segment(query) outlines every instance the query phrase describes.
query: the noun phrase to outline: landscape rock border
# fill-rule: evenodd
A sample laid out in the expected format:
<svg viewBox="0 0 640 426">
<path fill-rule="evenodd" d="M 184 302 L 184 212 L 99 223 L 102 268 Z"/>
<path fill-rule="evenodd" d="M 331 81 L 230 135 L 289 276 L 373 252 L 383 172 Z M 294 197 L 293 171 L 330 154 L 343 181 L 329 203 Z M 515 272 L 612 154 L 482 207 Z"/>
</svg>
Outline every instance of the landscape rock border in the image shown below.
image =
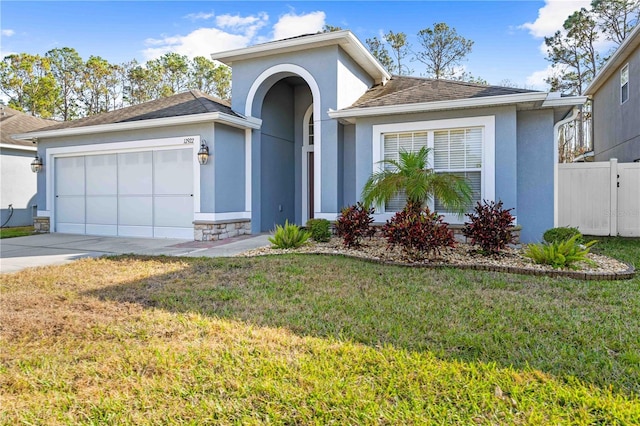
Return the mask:
<svg viewBox="0 0 640 426">
<path fill-rule="evenodd" d="M 607 263 L 616 263 L 618 267 L 605 270 L 594 270 L 588 267 L 582 270 L 554 269 L 546 265 L 537 265 L 523 259 L 518 250 L 513 248 L 505 250 L 506 257 L 510 257 L 511 264 L 517 262 L 518 266 L 502 264 L 500 260 L 483 256 L 479 258 L 481 262 L 476 261 L 468 255 L 472 251 L 468 245 L 458 243 L 458 247 L 463 246 L 463 250 L 457 249 L 457 253 L 449 262 L 440 260 L 412 261 L 402 257 L 398 250 L 395 254 L 396 259 L 389 259 L 388 251 L 381 255 L 380 246 L 364 246 L 360 249 L 351 249 L 343 247 L 333 239 L 331 243 L 313 243 L 298 249 L 275 249 L 267 246 L 241 253 L 237 256 L 250 257 L 254 256 L 288 254 L 310 254 L 324 256 L 341 256 L 379 264 L 405 267 L 435 269 L 450 268 L 507 273 L 534 276 L 565 277 L 587 281 L 601 280 L 605 281 L 628 280 L 635 277 L 635 268 L 631 265 L 605 256 L 590 254 L 591 260 Z M 374 252 L 369 254 L 368 250 Z"/>
</svg>

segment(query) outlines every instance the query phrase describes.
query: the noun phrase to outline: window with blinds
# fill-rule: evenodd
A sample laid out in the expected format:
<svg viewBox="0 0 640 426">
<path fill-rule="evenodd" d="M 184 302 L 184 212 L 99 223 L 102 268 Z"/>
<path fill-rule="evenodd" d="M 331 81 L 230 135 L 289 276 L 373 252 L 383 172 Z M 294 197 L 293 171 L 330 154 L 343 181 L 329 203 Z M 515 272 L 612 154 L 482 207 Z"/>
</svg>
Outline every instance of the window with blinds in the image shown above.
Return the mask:
<svg viewBox="0 0 640 426">
<path fill-rule="evenodd" d="M 438 173 L 449 173 L 466 178 L 469 185 L 472 191 L 472 206 L 481 199 L 482 148 L 483 142 L 483 133 L 482 128 L 469 128 L 465 129 L 457 129 L 437 131 L 434 132 L 434 170 Z M 436 198 L 434 205 L 434 209 L 439 212 L 446 212 L 445 208 Z"/>
<path fill-rule="evenodd" d="M 428 132 L 409 132 L 407 133 L 393 133 L 384 135 L 384 160 L 399 160 L 399 153 L 403 151 L 410 152 L 415 152 L 428 145 Z M 406 195 L 402 192 L 393 197 L 385 206 L 385 211 L 399 211 L 403 209 L 406 203 Z M 394 167 L 385 163 L 385 169 L 390 169 Z"/>
<path fill-rule="evenodd" d="M 384 134 L 384 159 L 398 160 L 400 151 L 416 151 L 425 146 L 429 146 L 429 134 L 433 133 L 433 140 L 431 164 L 437 173 L 450 173 L 466 178 L 472 190 L 473 204 L 481 199 L 482 190 L 481 186 L 482 166 L 483 127 L 471 128 L 399 133 L 390 133 Z M 402 193 L 396 196 L 386 204 L 385 211 L 390 212 L 402 210 L 406 202 L 406 196 Z M 434 209 L 442 213 L 447 211 L 437 198 L 434 202 Z M 393 167 L 387 164 L 387 168 Z"/>
</svg>

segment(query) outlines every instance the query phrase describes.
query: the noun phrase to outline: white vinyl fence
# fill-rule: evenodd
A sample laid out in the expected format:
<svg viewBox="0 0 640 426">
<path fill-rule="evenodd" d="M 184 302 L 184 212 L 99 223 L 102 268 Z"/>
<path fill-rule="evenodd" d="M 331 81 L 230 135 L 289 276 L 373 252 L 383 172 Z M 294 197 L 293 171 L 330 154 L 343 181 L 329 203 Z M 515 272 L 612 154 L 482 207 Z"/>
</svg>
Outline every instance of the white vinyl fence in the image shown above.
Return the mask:
<svg viewBox="0 0 640 426">
<path fill-rule="evenodd" d="M 640 163 L 617 163 L 616 158 L 606 162 L 558 164 L 558 226 L 568 226 L 577 227 L 583 234 L 600 236 L 615 235 L 630 237 L 640 236 Z"/>
</svg>

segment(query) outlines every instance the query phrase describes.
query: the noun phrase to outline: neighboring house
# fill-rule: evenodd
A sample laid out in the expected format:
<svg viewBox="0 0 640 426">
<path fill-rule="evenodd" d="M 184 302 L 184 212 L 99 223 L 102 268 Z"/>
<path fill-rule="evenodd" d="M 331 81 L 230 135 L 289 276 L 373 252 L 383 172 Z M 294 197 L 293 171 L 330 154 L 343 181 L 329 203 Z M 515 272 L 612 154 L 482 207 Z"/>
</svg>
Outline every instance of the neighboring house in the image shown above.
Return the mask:
<svg viewBox="0 0 640 426">
<path fill-rule="evenodd" d="M 607 62 L 587 88 L 585 92 L 593 101 L 593 152 L 595 161 L 606 161 L 612 158 L 617 158 L 620 163 L 640 161 L 640 25 L 633 30 Z"/>
<path fill-rule="evenodd" d="M 215 59 L 233 67 L 232 105 L 194 91 L 17 136 L 25 139 L 38 138 L 38 152 L 45 164 L 38 180 L 38 213 L 56 232 L 163 237 L 187 237 L 199 240 L 223 238 L 241 233 L 268 231 L 286 220 L 303 225 L 309 217 L 335 219 L 342 207 L 358 202 L 362 187 L 382 158 L 395 158 L 401 150 L 414 150 L 426 145 L 433 148 L 432 163 L 438 172 L 463 174 L 469 179 L 477 199 L 502 200 L 523 227 L 521 241 L 539 240 L 543 231 L 554 226 L 555 159 L 558 153 L 554 127 L 577 105 L 584 103 L 585 97 L 562 97 L 557 94 L 442 80 L 391 76 L 349 30 L 298 37 L 211 55 Z M 376 220 L 383 221 L 401 206 L 397 200 L 377 209 Z M 200 145 L 207 145 L 210 157 L 206 165 L 198 164 Z M 451 223 L 462 223 L 465 218 L 447 214 L 435 204 Z"/>
<path fill-rule="evenodd" d="M 29 115 L 2 105 L 0 111 L 0 225 L 9 226 L 28 226 L 33 224 L 33 219 L 37 207 L 35 201 L 36 189 L 36 175 L 30 170 L 30 164 L 36 155 L 36 146 L 30 141 L 12 139 L 11 134 L 27 132 L 52 125 L 55 121 L 42 119 Z"/>
</svg>

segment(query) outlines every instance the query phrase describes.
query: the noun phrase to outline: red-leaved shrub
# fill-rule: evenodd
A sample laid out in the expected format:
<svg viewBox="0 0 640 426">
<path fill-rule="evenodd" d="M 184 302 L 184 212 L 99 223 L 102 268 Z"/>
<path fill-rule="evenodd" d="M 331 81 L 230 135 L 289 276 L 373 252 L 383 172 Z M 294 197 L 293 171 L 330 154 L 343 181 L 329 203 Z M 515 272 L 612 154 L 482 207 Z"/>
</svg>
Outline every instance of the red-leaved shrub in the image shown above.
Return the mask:
<svg viewBox="0 0 640 426">
<path fill-rule="evenodd" d="M 488 255 L 497 254 L 513 241 L 512 229 L 514 217 L 510 213 L 511 209 L 502 209 L 502 200 L 497 203 L 492 201 L 488 203 L 485 199 L 482 203 L 478 202 L 473 213 L 465 214 L 470 218 L 471 222 L 465 223 L 463 230 L 463 235 L 470 239 L 471 244 L 479 246 L 484 253 Z"/>
<path fill-rule="evenodd" d="M 389 246 L 400 246 L 410 258 L 418 260 L 436 253 L 440 255 L 440 250 L 445 247 L 454 247 L 455 242 L 452 230 L 448 229 L 448 224 L 443 221 L 443 216 L 431 212 L 428 207 L 424 208 L 408 203 L 404 210 L 396 213 L 383 227 L 383 234 Z"/>
<path fill-rule="evenodd" d="M 365 236 L 370 238 L 375 234 L 375 230 L 371 225 L 374 220 L 372 216 L 374 209 L 365 207 L 360 201 L 355 205 L 343 208 L 341 214 L 337 220 L 336 225 L 336 234 L 343 238 L 343 244 L 348 247 L 356 247 L 360 246 L 361 241 Z"/>
</svg>

